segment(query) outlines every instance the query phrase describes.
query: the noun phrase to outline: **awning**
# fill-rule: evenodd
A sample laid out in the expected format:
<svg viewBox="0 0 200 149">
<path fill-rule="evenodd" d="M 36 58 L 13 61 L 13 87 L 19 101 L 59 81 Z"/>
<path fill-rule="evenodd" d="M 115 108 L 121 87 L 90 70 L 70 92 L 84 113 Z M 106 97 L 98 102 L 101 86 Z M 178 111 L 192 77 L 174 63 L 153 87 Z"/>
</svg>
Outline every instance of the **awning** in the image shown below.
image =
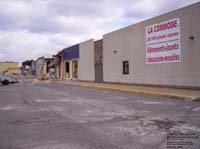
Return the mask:
<svg viewBox="0 0 200 149">
<path fill-rule="evenodd" d="M 53 61 L 48 65 L 48 67 L 52 67 L 60 63 L 60 58 L 59 57 L 55 57 Z"/>
</svg>

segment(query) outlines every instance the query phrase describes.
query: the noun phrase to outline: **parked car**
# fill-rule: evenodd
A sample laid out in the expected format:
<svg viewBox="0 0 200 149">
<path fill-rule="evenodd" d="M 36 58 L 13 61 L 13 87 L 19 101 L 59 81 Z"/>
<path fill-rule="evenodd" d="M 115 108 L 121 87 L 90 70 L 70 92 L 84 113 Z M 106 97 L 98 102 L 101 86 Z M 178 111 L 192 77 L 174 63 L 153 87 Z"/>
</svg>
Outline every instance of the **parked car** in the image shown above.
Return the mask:
<svg viewBox="0 0 200 149">
<path fill-rule="evenodd" d="M 11 83 L 15 83 L 19 82 L 15 79 L 13 77 L 0 74 L 0 83 L 4 84 L 2 85 L 7 85 Z"/>
</svg>

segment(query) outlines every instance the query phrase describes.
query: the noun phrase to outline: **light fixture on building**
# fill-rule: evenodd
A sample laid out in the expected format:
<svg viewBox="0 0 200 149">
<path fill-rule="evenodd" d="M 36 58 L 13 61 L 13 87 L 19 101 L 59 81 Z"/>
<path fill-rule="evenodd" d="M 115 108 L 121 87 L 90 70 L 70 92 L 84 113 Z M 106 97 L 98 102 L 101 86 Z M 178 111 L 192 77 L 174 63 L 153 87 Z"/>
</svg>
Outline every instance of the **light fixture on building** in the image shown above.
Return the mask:
<svg viewBox="0 0 200 149">
<path fill-rule="evenodd" d="M 117 52 L 117 50 L 115 50 L 112 52 L 116 54 Z"/>
<path fill-rule="evenodd" d="M 194 37 L 192 36 L 189 37 L 190 40 L 194 40 Z"/>
</svg>

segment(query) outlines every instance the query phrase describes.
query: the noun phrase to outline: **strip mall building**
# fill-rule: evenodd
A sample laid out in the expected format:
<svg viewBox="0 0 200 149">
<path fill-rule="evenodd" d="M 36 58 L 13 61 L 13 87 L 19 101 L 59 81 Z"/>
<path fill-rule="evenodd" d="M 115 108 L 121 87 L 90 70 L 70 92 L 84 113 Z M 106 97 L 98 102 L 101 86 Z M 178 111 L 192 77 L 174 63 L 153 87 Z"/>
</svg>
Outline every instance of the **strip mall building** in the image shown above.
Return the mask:
<svg viewBox="0 0 200 149">
<path fill-rule="evenodd" d="M 200 21 L 199 17 L 200 13 L 200 3 L 194 4 L 142 22 L 133 25 L 104 35 L 102 40 L 97 41 L 89 40 L 62 50 L 61 59 L 59 66 L 59 76 L 63 79 L 76 79 L 80 80 L 102 82 L 123 83 L 149 85 L 159 85 L 185 87 L 200 87 Z"/>
<path fill-rule="evenodd" d="M 200 3 L 197 3 L 190 6 L 156 17 L 119 30 L 103 35 L 103 77 L 105 82 L 114 82 L 125 83 L 158 85 L 181 86 L 187 86 L 200 87 L 200 21 L 199 17 L 200 13 Z"/>
<path fill-rule="evenodd" d="M 87 41 L 86 41 L 70 47 L 63 49 L 62 53 L 61 64 L 61 74 L 62 79 L 66 79 L 68 80 L 75 79 L 87 81 L 91 81 L 102 82 L 103 80 L 103 63 L 102 59 L 103 51 L 103 44 L 102 40 L 95 41 L 92 39 Z"/>
</svg>

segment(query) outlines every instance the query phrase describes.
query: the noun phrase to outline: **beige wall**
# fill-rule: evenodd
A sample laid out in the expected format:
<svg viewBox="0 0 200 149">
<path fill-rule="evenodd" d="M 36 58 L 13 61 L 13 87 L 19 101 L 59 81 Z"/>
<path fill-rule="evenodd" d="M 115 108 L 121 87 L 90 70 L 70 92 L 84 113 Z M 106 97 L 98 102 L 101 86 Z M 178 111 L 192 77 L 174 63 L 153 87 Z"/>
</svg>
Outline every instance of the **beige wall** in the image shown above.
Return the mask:
<svg viewBox="0 0 200 149">
<path fill-rule="evenodd" d="M 10 69 L 14 69 L 12 70 L 19 68 L 19 63 L 17 62 L 0 62 L 0 73 L 2 73 L 7 70 Z"/>
<path fill-rule="evenodd" d="M 165 14 L 148 20 L 128 27 L 111 33 L 109 33 L 103 36 L 103 67 L 104 81 L 109 82 L 115 82 L 147 84 L 173 85 L 184 86 L 200 86 L 200 21 L 199 17 L 200 11 L 200 3 L 198 3 L 187 7 L 183 8 L 170 13 Z M 177 63 L 153 64 L 146 64 L 146 52 L 145 31 L 145 27 L 150 25 L 159 23 L 173 18 L 180 18 L 181 48 L 181 62 Z M 122 75 L 122 61 L 129 60 L 129 75 Z M 189 39 L 190 35 L 194 37 L 194 40 Z M 112 52 L 117 50 L 117 53 Z"/>
<path fill-rule="evenodd" d="M 94 67 L 94 40 L 90 40 L 83 42 L 79 44 L 79 52 L 78 69 L 78 79 L 81 80 L 89 81 L 93 81 L 95 80 Z"/>
</svg>

